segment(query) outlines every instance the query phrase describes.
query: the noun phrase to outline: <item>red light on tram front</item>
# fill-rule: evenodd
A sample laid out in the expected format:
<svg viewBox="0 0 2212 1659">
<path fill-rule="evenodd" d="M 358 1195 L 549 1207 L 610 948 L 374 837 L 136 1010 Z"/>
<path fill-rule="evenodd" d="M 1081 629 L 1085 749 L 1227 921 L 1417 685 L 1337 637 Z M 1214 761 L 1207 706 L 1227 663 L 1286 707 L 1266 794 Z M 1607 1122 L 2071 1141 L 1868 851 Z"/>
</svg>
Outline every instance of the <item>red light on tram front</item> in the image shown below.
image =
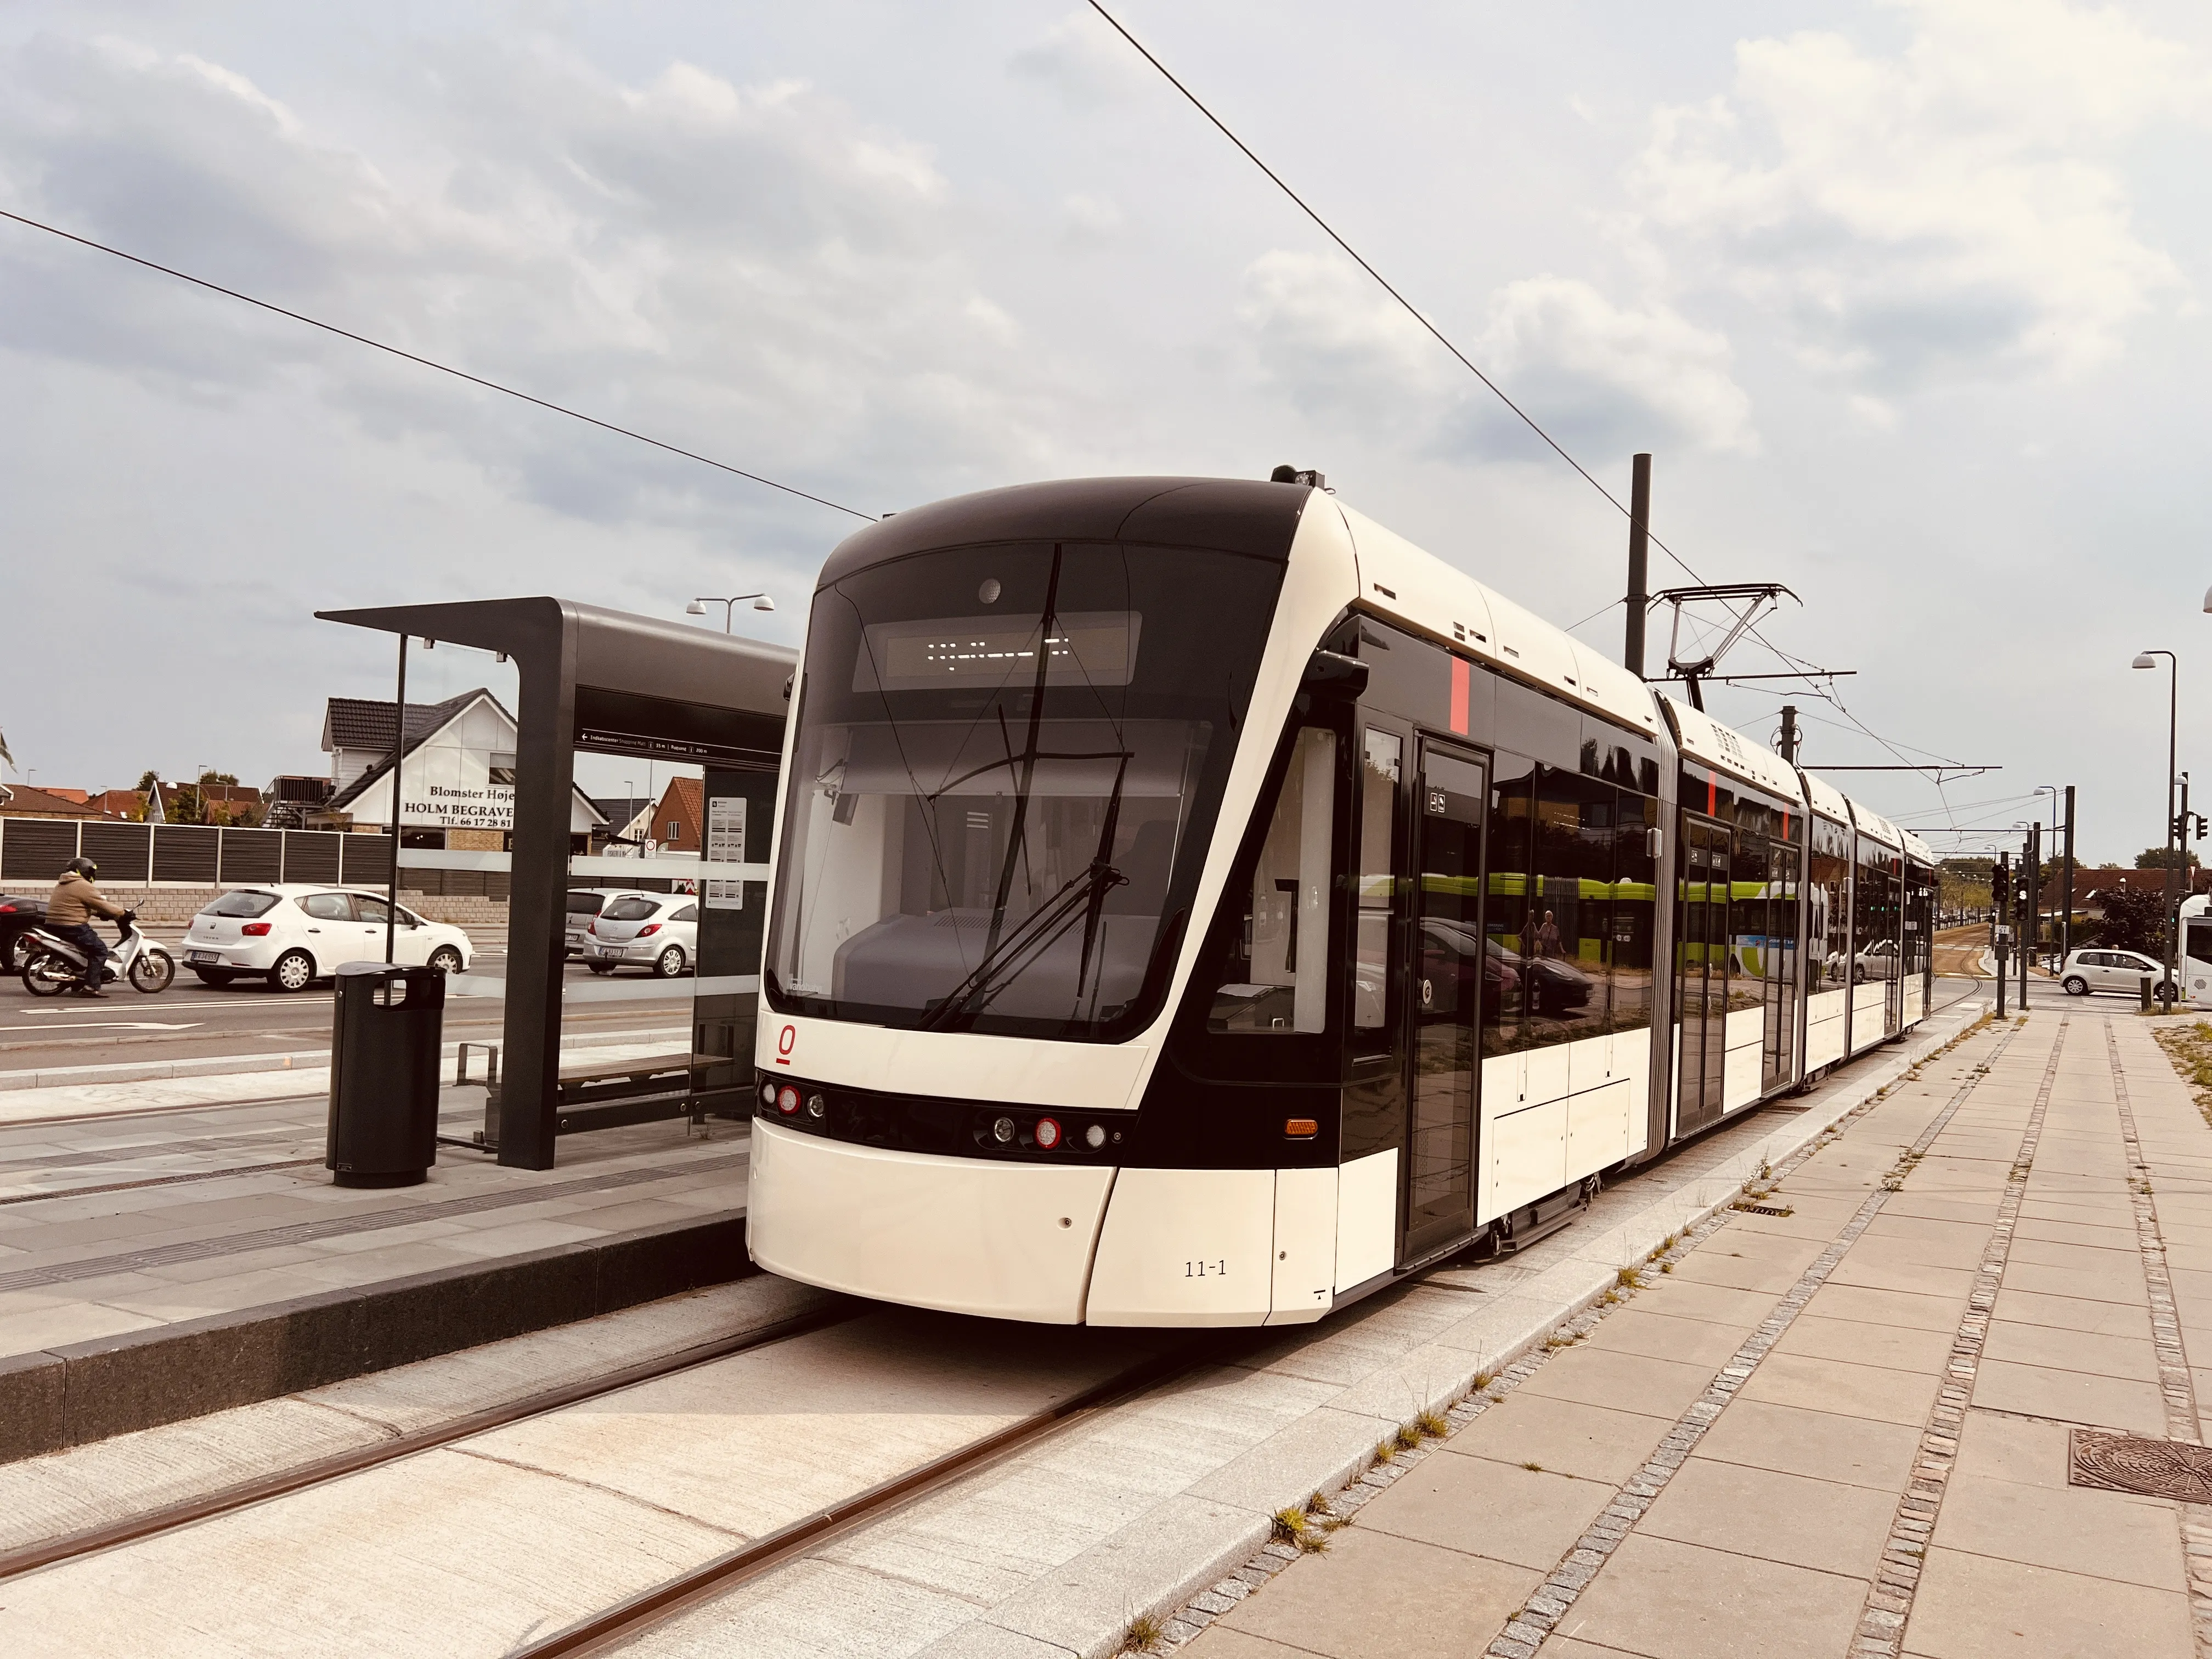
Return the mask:
<svg viewBox="0 0 2212 1659">
<path fill-rule="evenodd" d="M 1038 1120 L 1033 1132 L 1036 1143 L 1040 1149 L 1048 1151 L 1056 1147 L 1061 1138 L 1061 1127 L 1055 1119 L 1047 1116 Z"/>
<path fill-rule="evenodd" d="M 786 1085 L 778 1091 L 776 1100 L 778 1110 L 785 1115 L 796 1115 L 801 1104 L 801 1093 L 794 1085 Z"/>
</svg>

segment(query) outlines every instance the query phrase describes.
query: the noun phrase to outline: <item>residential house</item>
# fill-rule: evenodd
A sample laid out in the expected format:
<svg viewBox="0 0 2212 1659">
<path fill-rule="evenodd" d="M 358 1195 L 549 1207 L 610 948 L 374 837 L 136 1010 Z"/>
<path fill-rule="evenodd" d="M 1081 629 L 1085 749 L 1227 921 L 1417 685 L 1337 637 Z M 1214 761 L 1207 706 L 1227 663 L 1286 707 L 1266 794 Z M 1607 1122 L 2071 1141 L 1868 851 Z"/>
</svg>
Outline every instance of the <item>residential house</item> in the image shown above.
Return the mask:
<svg viewBox="0 0 2212 1659">
<path fill-rule="evenodd" d="M 108 815 L 88 803 L 86 792 L 76 790 L 46 790 L 21 783 L 0 787 L 0 814 L 16 817 L 81 819 L 100 819 Z"/>
<path fill-rule="evenodd" d="M 671 780 L 654 812 L 648 836 L 663 853 L 702 854 L 704 839 L 703 782 L 700 779 L 678 776 Z"/>
<path fill-rule="evenodd" d="M 433 705 L 407 705 L 399 819 L 403 846 L 467 851 L 505 850 L 514 829 L 517 721 L 489 690 L 479 688 Z M 332 756 L 330 797 L 303 814 L 316 827 L 376 830 L 391 823 L 393 704 L 358 699 L 329 698 L 321 746 Z M 573 850 L 587 852 L 591 835 L 606 826 L 605 817 L 580 788 L 572 786 L 569 827 Z"/>
</svg>

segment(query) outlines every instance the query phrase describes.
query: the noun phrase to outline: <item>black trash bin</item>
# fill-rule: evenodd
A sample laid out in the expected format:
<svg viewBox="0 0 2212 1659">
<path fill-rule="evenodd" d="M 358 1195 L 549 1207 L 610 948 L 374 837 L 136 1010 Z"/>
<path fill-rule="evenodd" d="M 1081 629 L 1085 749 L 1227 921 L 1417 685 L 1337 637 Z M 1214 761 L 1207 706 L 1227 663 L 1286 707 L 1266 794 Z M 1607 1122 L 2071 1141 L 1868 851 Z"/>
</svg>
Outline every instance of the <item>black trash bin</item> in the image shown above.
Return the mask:
<svg viewBox="0 0 2212 1659">
<path fill-rule="evenodd" d="M 439 1072 L 446 975 L 434 968 L 364 962 L 343 964 L 336 970 L 334 1029 L 325 1162 L 339 1187 L 390 1187 L 420 1183 L 435 1160 Z"/>
</svg>

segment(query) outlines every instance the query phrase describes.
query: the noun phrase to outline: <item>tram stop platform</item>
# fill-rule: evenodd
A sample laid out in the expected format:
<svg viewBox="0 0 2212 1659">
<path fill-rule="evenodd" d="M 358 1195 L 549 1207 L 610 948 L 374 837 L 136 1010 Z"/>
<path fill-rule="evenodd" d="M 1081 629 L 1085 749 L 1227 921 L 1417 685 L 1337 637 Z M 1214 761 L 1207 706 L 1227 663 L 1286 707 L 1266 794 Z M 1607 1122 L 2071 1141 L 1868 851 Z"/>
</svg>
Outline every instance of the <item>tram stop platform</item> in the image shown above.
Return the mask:
<svg viewBox="0 0 2212 1659">
<path fill-rule="evenodd" d="M 0 1462 L 277 1396 L 729 1280 L 749 1272 L 742 1228 L 749 1125 L 724 1120 L 644 1121 L 566 1139 L 557 1172 L 503 1168 L 481 1151 L 443 1144 L 426 1183 L 393 1189 L 339 1188 L 323 1165 L 328 1071 L 308 1054 L 300 1068 L 84 1083 L 55 1080 L 0 1090 Z M 689 1046 L 683 1031 L 564 1052 L 563 1072 L 601 1069 Z M 465 1142 L 483 1126 L 486 1090 L 478 1085 L 441 1089 L 441 1135 Z"/>
<path fill-rule="evenodd" d="M 1735 1205 L 1661 1250 L 1613 1307 L 1588 1310 L 1450 1411 L 1449 1435 L 1335 1496 L 1313 1530 L 1325 1553 L 1285 1547 L 1155 1622 L 1190 1659 L 1676 1659 L 1801 1654 L 1923 1659 L 2205 1653 L 2212 1637 L 2212 1024 L 2154 1018 L 2104 999 L 1987 1026 L 1836 1137 L 1824 1135 Z M 2182 1045 L 2193 1092 L 2160 1045 Z"/>
</svg>

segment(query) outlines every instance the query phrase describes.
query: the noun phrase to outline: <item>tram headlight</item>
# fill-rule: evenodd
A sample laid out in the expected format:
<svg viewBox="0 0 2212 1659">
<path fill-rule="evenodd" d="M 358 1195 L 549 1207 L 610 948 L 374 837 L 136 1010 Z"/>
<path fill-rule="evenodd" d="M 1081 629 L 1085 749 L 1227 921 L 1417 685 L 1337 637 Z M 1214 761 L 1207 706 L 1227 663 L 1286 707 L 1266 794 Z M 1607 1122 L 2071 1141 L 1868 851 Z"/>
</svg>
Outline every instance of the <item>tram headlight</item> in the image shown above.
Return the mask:
<svg viewBox="0 0 2212 1659">
<path fill-rule="evenodd" d="M 806 1111 L 810 1118 L 818 1121 L 824 1117 L 826 1111 L 826 1097 L 818 1092 L 807 1097 Z"/>
<path fill-rule="evenodd" d="M 1093 1150 L 1102 1147 L 1106 1140 L 1106 1132 L 1102 1125 L 1094 1122 L 1085 1130 L 1084 1137 L 1085 1143 Z"/>
<path fill-rule="evenodd" d="M 1017 1126 L 1012 1117 L 1002 1115 L 996 1119 L 992 1127 L 992 1134 L 994 1140 L 1002 1146 L 1011 1144 L 1016 1137 Z"/>
<path fill-rule="evenodd" d="M 761 1086 L 761 1100 L 763 1106 L 772 1107 L 775 1104 L 776 1092 L 776 1085 L 771 1081 L 763 1081 Z"/>
<path fill-rule="evenodd" d="M 1048 1151 L 1054 1149 L 1060 1143 L 1062 1133 L 1061 1127 L 1055 1119 L 1048 1116 L 1038 1119 L 1033 1132 L 1036 1143 L 1040 1149 Z"/>
<path fill-rule="evenodd" d="M 776 1105 L 779 1111 L 785 1115 L 795 1115 L 802 1103 L 800 1091 L 793 1085 L 787 1084 L 777 1090 Z"/>
</svg>

